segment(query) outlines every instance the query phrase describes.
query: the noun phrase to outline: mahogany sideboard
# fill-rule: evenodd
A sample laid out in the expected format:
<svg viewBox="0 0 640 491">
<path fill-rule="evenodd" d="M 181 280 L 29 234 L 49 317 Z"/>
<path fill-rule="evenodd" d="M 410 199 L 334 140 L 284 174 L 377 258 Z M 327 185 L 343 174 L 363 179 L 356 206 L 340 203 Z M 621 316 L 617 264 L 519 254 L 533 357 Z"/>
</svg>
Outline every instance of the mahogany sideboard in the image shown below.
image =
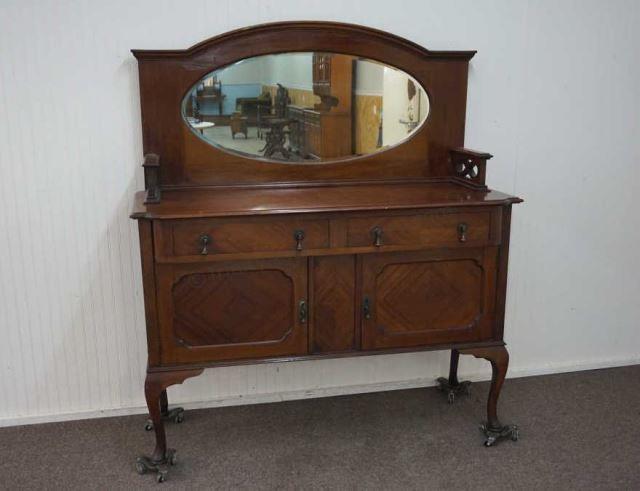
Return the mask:
<svg viewBox="0 0 640 491">
<path fill-rule="evenodd" d="M 511 207 L 521 199 L 486 188 L 484 175 L 490 154 L 464 149 L 468 63 L 475 51 L 453 52 L 431 51 L 389 33 L 355 25 L 307 21 L 267 24 L 219 35 L 185 50 L 133 50 L 139 66 L 144 154 L 145 190 L 136 194 L 132 218 L 138 219 L 148 347 L 148 367 L 144 390 L 157 445 L 151 456 L 137 458 L 138 472 L 153 471 L 161 482 L 175 459 L 175 451 L 167 448 L 164 424 L 167 419 L 182 421 L 182 409 L 169 410 L 166 389 L 210 367 L 431 350 L 451 350 L 450 374 L 438 382 L 450 402 L 469 385 L 456 379 L 460 353 L 489 360 L 493 372 L 484 427 L 487 447 L 501 438 L 518 439 L 517 427 L 500 423 L 495 409 L 510 359 L 503 340 Z M 186 124 L 181 104 L 191 87 L 214 70 L 257 55 L 301 51 L 346 54 L 387 64 L 410 75 L 429 94 L 429 115 L 405 140 L 374 152 L 321 162 L 283 162 L 242 154 L 209 143 Z"/>
</svg>

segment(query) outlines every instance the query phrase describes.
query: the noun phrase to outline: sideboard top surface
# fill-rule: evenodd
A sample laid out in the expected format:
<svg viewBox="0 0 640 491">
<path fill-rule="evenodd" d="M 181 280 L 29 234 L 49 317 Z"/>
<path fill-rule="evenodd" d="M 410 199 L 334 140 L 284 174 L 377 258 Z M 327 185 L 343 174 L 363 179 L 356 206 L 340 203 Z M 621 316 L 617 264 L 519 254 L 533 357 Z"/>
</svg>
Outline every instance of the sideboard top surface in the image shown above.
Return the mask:
<svg viewBox="0 0 640 491">
<path fill-rule="evenodd" d="M 145 204 L 145 192 L 136 192 L 132 218 L 166 219 L 197 217 L 211 217 L 278 214 L 285 213 L 309 213 L 341 211 L 407 209 L 443 207 L 495 205 L 518 203 L 522 199 L 496 191 L 471 189 L 457 182 L 438 182 L 406 183 L 375 183 L 332 186 L 320 185 L 290 187 L 256 187 L 200 188 L 173 190 L 164 190 L 161 203 Z"/>
</svg>

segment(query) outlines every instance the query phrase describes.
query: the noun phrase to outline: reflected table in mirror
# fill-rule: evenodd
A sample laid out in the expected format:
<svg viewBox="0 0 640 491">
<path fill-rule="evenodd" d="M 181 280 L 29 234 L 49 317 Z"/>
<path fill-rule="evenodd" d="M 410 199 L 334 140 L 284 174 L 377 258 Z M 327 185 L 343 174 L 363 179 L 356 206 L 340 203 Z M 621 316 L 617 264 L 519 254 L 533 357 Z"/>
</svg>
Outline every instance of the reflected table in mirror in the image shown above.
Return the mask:
<svg viewBox="0 0 640 491">
<path fill-rule="evenodd" d="M 190 122 L 190 125 L 195 129 L 200 131 L 200 134 L 204 136 L 204 130 L 215 126 L 215 124 L 211 122 L 206 122 L 203 121 L 199 122 Z"/>
<path fill-rule="evenodd" d="M 265 124 L 268 129 L 266 136 L 266 146 L 262 149 L 264 157 L 272 157 L 277 154 L 282 155 L 285 159 L 289 159 L 291 155 L 290 151 L 285 147 L 286 137 L 286 133 L 285 128 L 295 122 L 294 120 L 286 118 L 274 118 L 265 121 Z"/>
</svg>

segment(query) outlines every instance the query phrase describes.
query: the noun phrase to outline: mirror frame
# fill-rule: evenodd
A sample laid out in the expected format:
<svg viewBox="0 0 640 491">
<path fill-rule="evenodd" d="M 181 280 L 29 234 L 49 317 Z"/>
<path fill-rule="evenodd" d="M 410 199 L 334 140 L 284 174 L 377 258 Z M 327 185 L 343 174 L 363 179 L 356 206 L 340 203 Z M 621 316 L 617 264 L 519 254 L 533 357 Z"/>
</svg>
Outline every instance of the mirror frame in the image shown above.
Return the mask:
<svg viewBox="0 0 640 491">
<path fill-rule="evenodd" d="M 422 179 L 452 176 L 453 171 L 449 161 L 449 149 L 462 146 L 464 141 L 468 64 L 476 51 L 430 51 L 406 39 L 381 31 L 357 25 L 328 22 L 295 21 L 266 24 L 238 30 L 208 39 L 185 50 L 131 50 L 138 61 L 140 87 L 144 154 L 158 154 L 160 162 L 160 185 L 167 188 L 199 186 L 303 183 L 323 181 L 354 181 Z M 430 103 L 430 111 L 425 123 L 408 138 L 396 145 L 382 151 L 314 165 L 266 161 L 234 154 L 211 145 L 194 134 L 182 119 L 182 102 L 185 96 L 205 75 L 244 59 L 267 54 L 303 51 L 341 53 L 373 60 L 401 70 L 415 79 L 426 90 Z"/>
</svg>

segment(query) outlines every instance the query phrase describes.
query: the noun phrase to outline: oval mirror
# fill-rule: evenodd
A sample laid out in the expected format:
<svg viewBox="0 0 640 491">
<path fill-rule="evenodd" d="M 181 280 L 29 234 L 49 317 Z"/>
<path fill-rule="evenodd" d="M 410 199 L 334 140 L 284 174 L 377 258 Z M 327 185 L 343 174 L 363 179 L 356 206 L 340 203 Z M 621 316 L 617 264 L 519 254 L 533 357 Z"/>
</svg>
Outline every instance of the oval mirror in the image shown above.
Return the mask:
<svg viewBox="0 0 640 491">
<path fill-rule="evenodd" d="M 429 112 L 429 101 L 426 91 L 410 76 L 401 70 L 370 60 L 343 54 L 316 52 L 299 52 L 258 56 L 246 59 L 208 74 L 189 91 L 182 103 L 183 120 L 195 134 L 211 145 L 236 154 L 273 161 L 293 163 L 318 163 L 366 155 L 384 150 L 405 140 L 423 124 Z"/>
</svg>

